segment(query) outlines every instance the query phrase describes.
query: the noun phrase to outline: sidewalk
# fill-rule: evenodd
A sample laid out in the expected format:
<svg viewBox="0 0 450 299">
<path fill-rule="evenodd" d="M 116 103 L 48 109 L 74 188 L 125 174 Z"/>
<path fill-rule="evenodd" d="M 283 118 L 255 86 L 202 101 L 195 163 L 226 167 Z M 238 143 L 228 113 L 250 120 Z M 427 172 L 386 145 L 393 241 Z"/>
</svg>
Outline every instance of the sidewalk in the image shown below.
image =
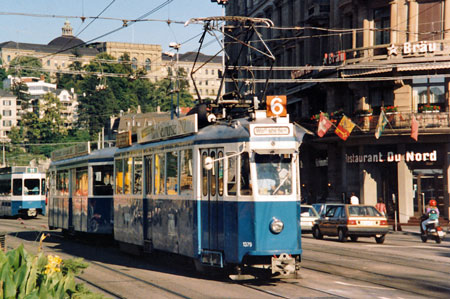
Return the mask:
<svg viewBox="0 0 450 299">
<path fill-rule="evenodd" d="M 399 230 L 397 231 L 394 230 L 394 225 L 392 225 L 391 224 L 389 233 L 398 234 L 416 235 L 420 235 L 420 226 L 416 226 L 406 225 L 399 224 Z M 448 234 L 450 234 L 450 228 L 447 226 L 442 226 L 443 230 Z"/>
</svg>

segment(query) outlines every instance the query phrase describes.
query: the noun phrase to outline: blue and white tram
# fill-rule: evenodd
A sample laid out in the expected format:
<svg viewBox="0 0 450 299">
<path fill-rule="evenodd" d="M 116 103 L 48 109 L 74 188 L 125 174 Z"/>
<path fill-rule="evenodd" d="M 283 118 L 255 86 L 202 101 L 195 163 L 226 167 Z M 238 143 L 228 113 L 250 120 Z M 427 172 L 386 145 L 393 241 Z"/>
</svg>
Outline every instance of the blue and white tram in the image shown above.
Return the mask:
<svg viewBox="0 0 450 299">
<path fill-rule="evenodd" d="M 148 251 L 154 249 L 183 255 L 194 259 L 199 266 L 211 266 L 237 270 L 238 274 L 263 272 L 275 275 L 296 273 L 301 259 L 300 217 L 299 162 L 298 151 L 303 135 L 287 118 L 267 118 L 264 111 L 256 111 L 252 117 L 211 124 L 198 130 L 196 114 L 142 129 L 138 136 L 138 144 L 117 150 L 115 156 L 114 237 L 120 244 L 138 246 Z"/>
<path fill-rule="evenodd" d="M 12 167 L 0 168 L 0 216 L 22 216 L 35 217 L 39 214 L 45 215 L 46 211 L 45 190 L 45 173 L 40 172 L 38 168 L 21 166 L 14 166 Z"/>
<path fill-rule="evenodd" d="M 48 170 L 49 184 L 48 220 L 50 229 L 60 228 L 66 234 L 86 233 L 112 236 L 113 232 L 113 159 L 116 148 L 107 148 L 90 152 L 89 143 L 80 149 L 80 145 L 69 148 L 63 148 L 52 153 L 52 162 Z"/>
</svg>

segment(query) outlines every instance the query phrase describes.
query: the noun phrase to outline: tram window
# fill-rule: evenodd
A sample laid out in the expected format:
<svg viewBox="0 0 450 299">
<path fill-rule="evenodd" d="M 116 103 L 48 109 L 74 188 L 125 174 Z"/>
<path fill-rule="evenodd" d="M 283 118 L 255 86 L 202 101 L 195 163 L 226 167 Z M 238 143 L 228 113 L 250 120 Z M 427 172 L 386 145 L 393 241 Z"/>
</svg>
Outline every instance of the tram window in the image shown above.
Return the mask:
<svg viewBox="0 0 450 299">
<path fill-rule="evenodd" d="M 202 155 L 202 192 L 203 196 L 207 196 L 208 194 L 208 171 L 205 166 L 205 160 L 207 156 L 207 154 L 205 151 Z"/>
<path fill-rule="evenodd" d="M 7 180 L 0 180 L 0 195 L 11 195 L 11 180 L 9 179 L 5 179 Z"/>
<path fill-rule="evenodd" d="M 193 193 L 193 182 L 192 159 L 192 151 L 193 150 L 189 149 L 180 152 L 180 167 L 181 171 L 180 188 L 180 193 L 184 195 L 192 195 Z"/>
<path fill-rule="evenodd" d="M 116 187 L 115 193 L 118 194 L 122 194 L 123 192 L 123 160 L 121 159 L 119 159 L 115 161 L 115 189 Z"/>
<path fill-rule="evenodd" d="M 241 195 L 252 195 L 251 176 L 250 171 L 250 167 L 249 154 L 247 153 L 242 153 L 240 159 L 240 168 L 241 170 L 240 175 L 241 185 L 240 187 Z"/>
<path fill-rule="evenodd" d="M 155 189 L 155 194 L 165 194 L 165 154 L 163 153 L 161 154 L 156 154 L 155 157 L 155 176 L 154 174 L 155 179 L 154 183 Z"/>
<path fill-rule="evenodd" d="M 262 195 L 288 195 L 292 193 L 292 160 L 290 155 L 263 155 L 255 153 L 255 158 L 258 193 Z"/>
<path fill-rule="evenodd" d="M 22 179 L 13 179 L 13 195 L 16 196 L 21 196 L 22 194 Z"/>
<path fill-rule="evenodd" d="M 216 185 L 217 167 L 217 162 L 214 162 L 213 166 L 213 167 L 211 170 L 211 180 L 210 178 L 211 186 L 211 191 L 210 191 L 212 196 L 215 196 L 216 194 Z M 213 162 L 216 158 L 215 157 L 215 152 L 212 152 L 211 155 L 210 155 L 213 160 Z"/>
<path fill-rule="evenodd" d="M 227 189 L 228 195 L 236 195 L 237 184 L 236 179 L 236 156 L 235 156 L 227 158 L 227 163 Z M 227 156 L 231 156 L 235 153 L 227 153 Z"/>
<path fill-rule="evenodd" d="M 131 194 L 131 177 L 132 165 L 133 159 L 130 157 L 124 160 L 124 194 Z"/>
<path fill-rule="evenodd" d="M 45 195 L 46 193 L 46 181 L 45 179 L 41 179 L 41 195 Z"/>
<path fill-rule="evenodd" d="M 40 193 L 40 188 L 39 190 L 40 184 L 40 180 L 38 179 L 25 179 L 24 182 L 24 195 L 39 195 Z"/>
<path fill-rule="evenodd" d="M 65 171 L 59 171 L 57 172 L 56 185 L 57 194 L 60 195 L 68 195 L 68 190 L 69 184 L 68 180 L 69 178 L 69 174 L 67 170 Z"/>
<path fill-rule="evenodd" d="M 152 157 L 151 155 L 145 157 L 145 164 L 146 190 L 147 194 L 151 194 L 153 193 L 153 189 L 152 178 L 153 178 L 152 171 L 153 170 L 152 163 Z"/>
<path fill-rule="evenodd" d="M 135 158 L 134 159 L 134 172 L 133 191 L 134 189 L 133 194 L 141 194 L 142 192 L 142 159 L 141 157 L 137 157 Z"/>
<path fill-rule="evenodd" d="M 93 169 L 93 195 L 113 195 L 112 178 L 113 166 L 111 165 L 103 165 L 101 166 L 94 166 Z"/>
<path fill-rule="evenodd" d="M 223 175 L 224 169 L 224 164 L 223 159 L 222 159 L 218 161 L 218 192 L 220 196 L 223 196 L 224 188 L 224 173 Z M 223 152 L 220 151 L 218 154 L 218 159 L 223 158 Z"/>
<path fill-rule="evenodd" d="M 177 150 L 172 152 L 168 152 L 167 155 L 167 174 L 166 178 L 167 194 L 178 194 L 178 154 Z"/>
<path fill-rule="evenodd" d="M 88 171 L 87 167 L 82 167 L 84 168 L 77 168 L 75 178 L 76 176 L 75 189 L 75 195 L 80 196 L 87 196 L 88 194 Z"/>
</svg>

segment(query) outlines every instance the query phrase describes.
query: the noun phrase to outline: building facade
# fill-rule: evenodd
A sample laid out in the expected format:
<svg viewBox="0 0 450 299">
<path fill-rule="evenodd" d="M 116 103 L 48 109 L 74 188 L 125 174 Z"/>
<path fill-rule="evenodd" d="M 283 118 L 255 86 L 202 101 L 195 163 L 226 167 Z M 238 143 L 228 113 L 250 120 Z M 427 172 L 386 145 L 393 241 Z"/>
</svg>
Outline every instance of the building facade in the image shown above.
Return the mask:
<svg viewBox="0 0 450 299">
<path fill-rule="evenodd" d="M 17 125 L 17 110 L 16 97 L 8 91 L 0 89 L 0 109 L 1 113 L 0 128 L 0 141 L 9 141 L 8 136 L 11 130 L 11 128 Z"/>
<path fill-rule="evenodd" d="M 314 118 L 320 111 L 327 112 L 331 119 L 338 122 L 343 114 L 351 118 L 356 126 L 345 142 L 334 133 L 334 127 L 322 138 L 315 136 L 308 137 L 302 149 L 302 195 L 309 201 L 347 198 L 352 191 L 358 194 L 362 203 L 375 204 L 379 197 L 386 203 L 390 219 L 397 213 L 399 221 L 404 223 L 421 214 L 426 204 L 432 199 L 437 200 L 441 214 L 448 218 L 449 213 L 450 159 L 449 75 L 450 59 L 450 0 L 411 0 L 369 1 L 347 0 L 311 1 L 282 0 L 278 1 L 250 1 L 231 2 L 227 9 L 227 14 L 240 10 L 247 12 L 249 16 L 271 18 L 277 27 L 298 27 L 290 30 L 273 29 L 264 33 L 265 40 L 278 40 L 280 51 L 274 49 L 279 65 L 297 67 L 276 73 L 274 78 L 293 78 L 292 83 L 271 88 L 273 93 L 288 94 L 289 109 L 295 121 L 314 131 L 318 128 Z M 381 111 L 386 112 L 388 122 L 380 137 L 376 139 L 375 132 Z M 411 122 L 418 121 L 418 140 L 411 138 Z"/>
</svg>

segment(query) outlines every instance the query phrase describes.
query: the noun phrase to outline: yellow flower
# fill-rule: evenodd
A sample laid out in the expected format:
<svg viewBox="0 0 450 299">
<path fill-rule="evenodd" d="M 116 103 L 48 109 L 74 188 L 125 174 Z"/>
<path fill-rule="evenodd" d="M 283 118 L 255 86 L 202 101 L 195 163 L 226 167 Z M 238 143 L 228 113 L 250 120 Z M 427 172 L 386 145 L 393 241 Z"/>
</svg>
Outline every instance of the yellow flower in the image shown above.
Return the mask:
<svg viewBox="0 0 450 299">
<path fill-rule="evenodd" d="M 60 266 L 62 262 L 62 260 L 59 256 L 55 255 L 56 256 L 49 255 L 48 258 L 48 263 L 45 267 L 46 269 L 44 273 L 48 275 L 53 274 L 51 273 L 59 272 L 61 271 Z"/>
</svg>

